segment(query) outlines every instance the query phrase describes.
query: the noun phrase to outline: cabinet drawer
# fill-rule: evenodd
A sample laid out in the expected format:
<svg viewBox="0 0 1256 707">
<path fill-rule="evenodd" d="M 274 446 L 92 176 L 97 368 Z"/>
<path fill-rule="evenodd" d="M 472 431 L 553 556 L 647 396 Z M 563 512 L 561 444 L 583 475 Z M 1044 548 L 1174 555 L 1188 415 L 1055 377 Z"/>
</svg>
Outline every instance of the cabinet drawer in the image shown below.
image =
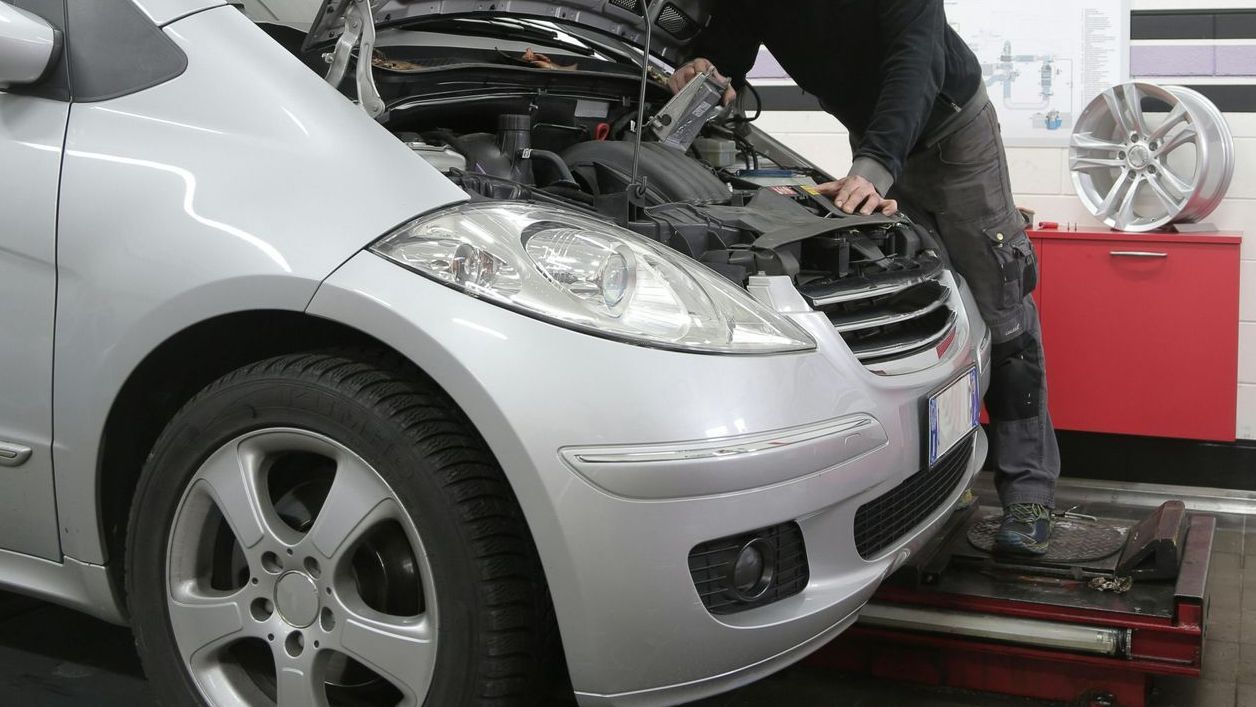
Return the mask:
<svg viewBox="0 0 1256 707">
<path fill-rule="evenodd" d="M 1049 282 L 1042 312 L 1051 410 L 1056 425 L 1061 429 L 1216 440 L 1234 440 L 1236 425 L 1239 261 L 1237 247 L 1208 244 L 1140 242 L 1136 240 L 1078 241 L 1041 242 L 1043 277 Z"/>
</svg>

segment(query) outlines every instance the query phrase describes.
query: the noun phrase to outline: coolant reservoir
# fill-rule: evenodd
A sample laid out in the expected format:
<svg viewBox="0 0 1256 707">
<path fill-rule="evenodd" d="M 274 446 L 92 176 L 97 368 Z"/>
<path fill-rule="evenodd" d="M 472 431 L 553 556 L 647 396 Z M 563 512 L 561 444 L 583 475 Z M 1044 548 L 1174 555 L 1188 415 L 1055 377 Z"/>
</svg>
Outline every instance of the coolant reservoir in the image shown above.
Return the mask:
<svg viewBox="0 0 1256 707">
<path fill-rule="evenodd" d="M 727 168 L 737 163 L 737 146 L 733 140 L 714 138 L 699 137 L 694 142 L 694 147 L 698 152 L 702 159 L 716 169 Z"/>
</svg>

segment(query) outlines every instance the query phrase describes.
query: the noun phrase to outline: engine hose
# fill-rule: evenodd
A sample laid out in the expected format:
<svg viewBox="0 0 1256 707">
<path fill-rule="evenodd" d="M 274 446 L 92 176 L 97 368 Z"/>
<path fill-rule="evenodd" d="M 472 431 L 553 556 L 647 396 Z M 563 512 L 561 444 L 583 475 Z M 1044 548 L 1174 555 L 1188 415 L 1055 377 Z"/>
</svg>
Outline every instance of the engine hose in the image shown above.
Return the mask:
<svg viewBox="0 0 1256 707">
<path fill-rule="evenodd" d="M 539 159 L 553 166 L 559 175 L 559 179 L 549 186 L 568 186 L 578 189 L 579 186 L 573 174 L 564 160 L 557 154 L 551 151 L 532 148 L 529 153 L 530 157 L 534 161 Z"/>
<path fill-rule="evenodd" d="M 557 184 L 542 188 L 542 192 L 564 199 L 574 201 L 590 208 L 595 207 L 595 197 L 579 189 L 562 184 Z"/>
</svg>

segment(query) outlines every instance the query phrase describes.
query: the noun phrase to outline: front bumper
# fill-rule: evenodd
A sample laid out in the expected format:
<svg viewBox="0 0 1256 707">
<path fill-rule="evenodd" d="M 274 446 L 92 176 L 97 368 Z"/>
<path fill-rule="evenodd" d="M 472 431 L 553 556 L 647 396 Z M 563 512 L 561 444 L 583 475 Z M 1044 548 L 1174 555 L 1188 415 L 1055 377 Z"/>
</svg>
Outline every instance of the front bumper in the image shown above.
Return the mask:
<svg viewBox="0 0 1256 707">
<path fill-rule="evenodd" d="M 962 480 L 929 516 L 871 561 L 859 556 L 852 538 L 856 510 L 916 473 L 922 464 L 921 398 L 979 360 L 980 330 L 965 320 L 940 364 L 905 376 L 877 376 L 859 364 L 821 313 L 790 314 L 818 340 L 816 352 L 771 356 L 713 356 L 661 351 L 591 337 L 521 316 L 423 279 L 369 253 L 361 253 L 328 279 L 310 304 L 310 312 L 357 328 L 404 353 L 445 388 L 477 427 L 507 473 L 536 541 L 554 602 L 572 681 L 582 705 L 664 705 L 693 700 L 755 680 L 802 657 L 848 626 L 882 580 L 930 538 L 986 455 L 985 439 L 980 430 Z M 793 520 L 804 533 L 811 578 L 802 592 L 760 608 L 716 617 L 703 607 L 688 570 L 688 552 L 705 541 Z"/>
<path fill-rule="evenodd" d="M 748 684 L 797 661 L 848 627 L 884 579 L 915 554 L 949 518 L 954 504 L 986 457 L 986 439 L 979 429 L 962 480 L 923 522 L 870 562 L 859 556 L 851 536 L 857 508 L 883 494 L 889 485 L 869 481 L 886 475 L 879 465 L 886 456 L 873 453 L 810 478 L 733 497 L 676 501 L 645 513 L 628 502 L 599 504 L 596 510 L 609 525 L 638 521 L 631 538 L 603 540 L 599 563 L 590 558 L 590 573 L 608 572 L 599 589 L 606 592 L 603 622 L 613 624 L 612 642 L 626 648 L 641 673 L 652 676 L 669 675 L 672 682 L 615 693 L 578 691 L 581 705 L 677 705 Z M 803 592 L 763 607 L 733 614 L 712 616 L 701 605 L 685 568 L 663 560 L 671 553 L 683 558 L 693 546 L 704 540 L 787 520 L 799 522 L 806 544 L 811 578 Z M 638 558 L 625 558 L 624 539 L 646 551 Z M 655 575 L 626 581 L 625 573 Z"/>
</svg>

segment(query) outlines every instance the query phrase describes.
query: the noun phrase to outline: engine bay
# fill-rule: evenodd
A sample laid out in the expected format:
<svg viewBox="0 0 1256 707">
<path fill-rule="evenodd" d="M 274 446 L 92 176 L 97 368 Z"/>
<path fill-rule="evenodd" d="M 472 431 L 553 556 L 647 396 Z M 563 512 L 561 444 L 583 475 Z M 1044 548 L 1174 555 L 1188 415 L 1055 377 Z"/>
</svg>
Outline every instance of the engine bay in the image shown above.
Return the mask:
<svg viewBox="0 0 1256 707">
<path fill-rule="evenodd" d="M 637 108 L 631 94 L 639 80 L 624 74 L 619 95 L 605 95 L 615 84 L 597 76 L 599 94 L 575 66 L 563 68 L 544 55 L 531 54 L 493 72 L 481 64 L 449 69 L 442 78 L 443 91 L 406 91 L 396 82 L 381 81 L 381 91 L 392 104 L 386 123 L 398 138 L 476 199 L 544 201 L 582 210 L 661 242 L 704 263 L 743 286 L 753 274 L 789 275 L 808 299 L 818 301 L 843 291 L 871 287 L 880 279 L 933 274 L 942 266 L 928 234 L 901 217 L 847 215 L 815 189 L 828 176 L 768 139 L 737 111 L 710 121 L 687 151 L 667 146 L 644 134 L 637 165 L 641 189 L 632 190 Z M 413 55 L 398 65 L 390 54 L 376 56 L 377 74 L 417 76 Z M 664 86 L 651 81 L 646 114 L 653 116 L 671 97 Z M 478 91 L 469 97 L 460 86 L 475 83 Z M 449 89 L 464 95 L 451 101 Z"/>
<path fill-rule="evenodd" d="M 807 301 L 836 321 L 857 315 L 862 293 L 878 292 L 886 284 L 935 280 L 943 268 L 941 250 L 929 232 L 901 216 L 845 214 L 815 188 L 832 178 L 760 130 L 740 108 L 726 110 L 705 123 L 689 145 L 666 144 L 648 128 L 673 100 L 666 76 L 652 64 L 644 85 L 638 57 L 612 44 L 550 33 L 534 23 L 469 27 L 467 21 L 424 23 L 421 31 L 382 41 L 371 50 L 371 78 L 387 111 L 376 118 L 400 140 L 476 200 L 506 200 L 558 204 L 590 214 L 660 242 L 699 261 L 743 287 L 756 274 L 789 276 Z M 305 53 L 304 59 L 321 72 L 332 60 L 330 54 Z M 646 116 L 639 149 L 636 132 L 641 115 Z M 458 33 L 458 47 L 446 40 Z M 352 97 L 353 86 L 340 86 Z"/>
</svg>

